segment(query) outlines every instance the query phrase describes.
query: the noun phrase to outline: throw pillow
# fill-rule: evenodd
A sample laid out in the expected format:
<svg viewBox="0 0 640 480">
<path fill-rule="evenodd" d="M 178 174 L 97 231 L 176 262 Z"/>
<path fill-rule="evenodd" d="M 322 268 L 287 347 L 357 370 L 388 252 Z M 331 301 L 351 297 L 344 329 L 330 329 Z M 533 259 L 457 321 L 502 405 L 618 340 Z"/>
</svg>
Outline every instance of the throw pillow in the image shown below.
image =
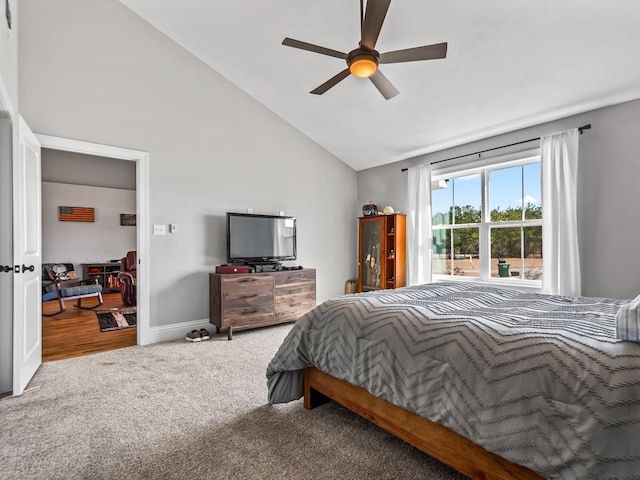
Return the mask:
<svg viewBox="0 0 640 480">
<path fill-rule="evenodd" d="M 67 267 L 63 264 L 53 264 L 50 268 L 46 268 L 47 274 L 50 280 L 54 280 L 58 279 L 62 281 L 76 279 L 77 277 L 75 270 L 67 270 Z"/>
<path fill-rule="evenodd" d="M 623 306 L 622 306 L 616 315 L 616 337 L 619 339 L 637 342 L 640 342 L 640 295 Z"/>
</svg>

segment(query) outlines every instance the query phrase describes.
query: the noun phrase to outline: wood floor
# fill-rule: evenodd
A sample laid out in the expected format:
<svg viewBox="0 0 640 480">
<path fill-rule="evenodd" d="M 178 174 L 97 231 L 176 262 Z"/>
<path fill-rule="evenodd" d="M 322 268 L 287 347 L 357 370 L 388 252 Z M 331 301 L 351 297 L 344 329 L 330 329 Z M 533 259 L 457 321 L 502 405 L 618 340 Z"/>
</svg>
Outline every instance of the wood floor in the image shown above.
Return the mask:
<svg viewBox="0 0 640 480">
<path fill-rule="evenodd" d="M 51 317 L 42 315 L 42 337 L 43 347 L 42 358 L 43 362 L 74 357 L 136 345 L 137 341 L 137 331 L 135 327 L 101 333 L 95 311 L 80 309 L 74 307 L 75 300 L 66 302 L 67 311 Z M 103 295 L 105 304 L 98 308 L 99 310 L 124 307 L 119 293 L 110 293 Z M 43 313 L 50 313 L 59 308 L 57 301 L 43 302 Z M 96 299 L 90 298 L 83 301 L 83 306 L 93 306 Z"/>
</svg>

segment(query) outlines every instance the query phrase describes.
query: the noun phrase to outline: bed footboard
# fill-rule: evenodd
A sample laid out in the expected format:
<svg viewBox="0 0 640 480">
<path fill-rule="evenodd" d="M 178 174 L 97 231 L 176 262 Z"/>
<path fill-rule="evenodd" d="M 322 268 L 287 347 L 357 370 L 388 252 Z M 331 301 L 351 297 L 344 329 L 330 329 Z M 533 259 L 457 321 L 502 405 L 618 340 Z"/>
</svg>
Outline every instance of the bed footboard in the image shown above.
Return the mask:
<svg viewBox="0 0 640 480">
<path fill-rule="evenodd" d="M 483 480 L 542 480 L 541 476 L 527 468 L 510 462 L 497 455 L 487 451 L 466 438 L 441 425 L 372 395 L 365 389 L 333 377 L 313 367 L 308 367 L 304 373 L 304 407 L 310 409 L 333 400 L 424 452 L 472 479 Z"/>
</svg>

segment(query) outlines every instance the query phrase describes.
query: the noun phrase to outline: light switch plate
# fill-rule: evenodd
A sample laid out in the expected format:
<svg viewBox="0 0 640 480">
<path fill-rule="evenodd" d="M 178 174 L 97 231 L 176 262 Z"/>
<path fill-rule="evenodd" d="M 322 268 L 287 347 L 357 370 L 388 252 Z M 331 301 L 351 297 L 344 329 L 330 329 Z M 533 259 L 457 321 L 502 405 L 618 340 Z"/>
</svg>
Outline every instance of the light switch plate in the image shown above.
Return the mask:
<svg viewBox="0 0 640 480">
<path fill-rule="evenodd" d="M 153 228 L 153 234 L 156 235 L 166 235 L 166 225 L 154 225 Z"/>
<path fill-rule="evenodd" d="M 177 232 L 177 224 L 169 224 L 169 233 L 173 234 Z"/>
</svg>

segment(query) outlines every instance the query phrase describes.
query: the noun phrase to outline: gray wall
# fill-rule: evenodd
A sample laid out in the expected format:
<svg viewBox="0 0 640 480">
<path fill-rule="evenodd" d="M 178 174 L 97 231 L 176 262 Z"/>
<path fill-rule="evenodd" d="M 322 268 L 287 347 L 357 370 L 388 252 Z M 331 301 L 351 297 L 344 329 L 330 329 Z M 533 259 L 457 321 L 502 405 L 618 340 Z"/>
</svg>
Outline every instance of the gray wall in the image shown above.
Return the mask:
<svg viewBox="0 0 640 480">
<path fill-rule="evenodd" d="M 150 276 L 152 326 L 209 318 L 208 273 L 225 260 L 225 212 L 253 209 L 255 213 L 284 213 L 298 217 L 298 263 L 317 268 L 318 301 L 343 293 L 344 281 L 354 272 L 356 175 L 354 171 L 114 0 L 59 0 L 22 0 L 19 49 L 21 113 L 34 132 L 146 151 L 150 154 L 150 224 L 178 224 L 177 234 L 151 237 Z"/>
<path fill-rule="evenodd" d="M 593 129 L 584 132 L 580 139 L 578 202 L 578 224 L 581 259 L 583 295 L 619 298 L 632 298 L 640 294 L 640 256 L 637 251 L 640 225 L 636 218 L 640 203 L 638 192 L 640 180 L 640 151 L 638 147 L 637 136 L 640 129 L 640 100 L 638 100 L 589 112 L 412 159 L 358 172 L 358 205 L 373 199 L 379 206 L 389 204 L 406 213 L 407 207 L 407 174 L 400 169 L 415 164 L 442 159 L 508 144 L 592 123 Z"/>
<path fill-rule="evenodd" d="M 102 263 L 124 257 L 128 251 L 136 250 L 136 228 L 132 226 L 120 226 L 120 213 L 136 213 L 136 192 L 132 190 L 42 182 L 42 261 L 49 263 L 73 263 L 79 276 L 82 275 L 82 263 Z M 94 207 L 95 222 L 68 222 L 58 220 L 58 206 L 73 206 Z"/>
<path fill-rule="evenodd" d="M 136 163 L 131 161 L 110 158 L 49 149 L 44 148 L 42 152 L 42 181 L 47 182 L 112 188 L 117 189 L 136 190 Z"/>
<path fill-rule="evenodd" d="M 7 113 L 0 113 L 0 225 L 0 264 L 13 264 L 12 239 L 12 139 L 13 135 L 10 117 Z M 3 6 L 0 18 L 0 78 L 6 89 L 7 97 L 5 101 L 11 104 L 12 109 L 17 113 L 18 103 L 17 76 L 18 72 L 17 62 L 18 14 L 15 0 L 10 0 L 14 22 L 12 30 L 8 29 Z M 12 347 L 13 343 L 12 332 L 12 290 L 13 280 L 11 274 L 3 273 L 0 277 L 0 394 L 12 390 Z M 0 112 L 4 109 L 0 104 Z M 14 118 L 17 124 L 17 114 Z M 9 109 L 9 104 L 4 106 Z"/>
</svg>

